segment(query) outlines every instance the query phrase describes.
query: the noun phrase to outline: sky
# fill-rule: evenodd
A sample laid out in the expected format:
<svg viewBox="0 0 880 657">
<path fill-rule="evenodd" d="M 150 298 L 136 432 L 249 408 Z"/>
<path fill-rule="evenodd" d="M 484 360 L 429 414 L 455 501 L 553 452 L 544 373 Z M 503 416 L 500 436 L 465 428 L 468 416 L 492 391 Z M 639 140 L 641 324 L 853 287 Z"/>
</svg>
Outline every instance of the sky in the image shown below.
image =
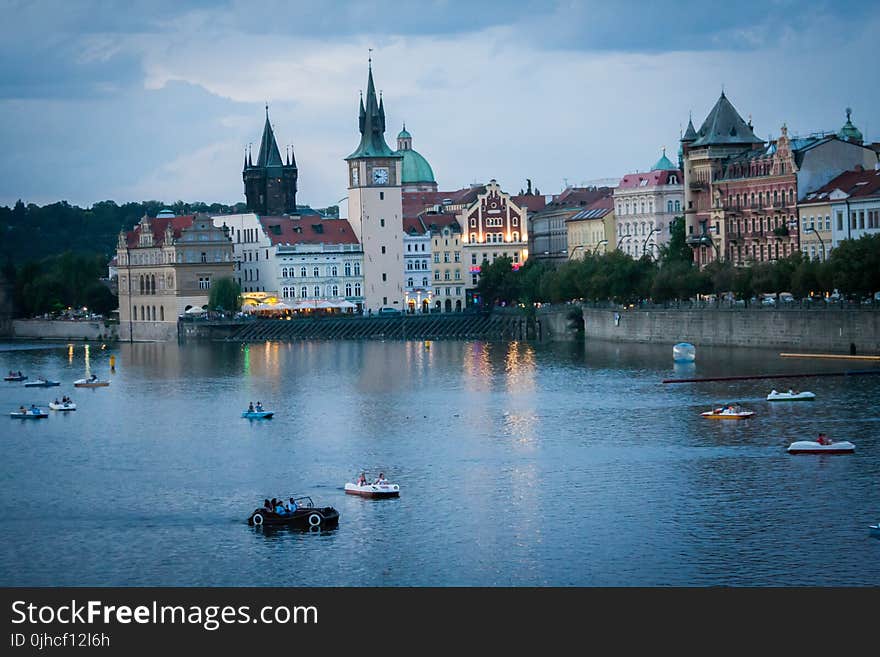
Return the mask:
<svg viewBox="0 0 880 657">
<path fill-rule="evenodd" d="M 577 0 L 558 1 L 402 0 L 321 1 L 85 0 L 0 0 L 6 26 L 0 51 L 0 205 L 66 201 L 86 207 L 97 201 L 176 200 L 233 203 L 244 200 L 241 171 L 245 147 L 260 142 L 266 103 L 281 150 L 292 143 L 299 168 L 298 203 L 319 207 L 335 204 L 347 194 L 345 157 L 358 146 L 358 93 L 366 87 L 368 57 L 372 48 L 374 80 L 384 96 L 390 146 L 405 121 L 415 148 L 429 161 L 442 191 L 496 178 L 505 190 L 517 193 L 528 177 L 543 194 L 650 168 L 665 148 L 673 161 L 690 112 L 697 129 L 723 90 L 760 137 L 778 136 L 784 122 L 792 135 L 841 128 L 847 106 L 868 140 L 880 141 L 880 89 L 876 69 L 880 2 L 767 0 L 646 2 Z"/>
</svg>

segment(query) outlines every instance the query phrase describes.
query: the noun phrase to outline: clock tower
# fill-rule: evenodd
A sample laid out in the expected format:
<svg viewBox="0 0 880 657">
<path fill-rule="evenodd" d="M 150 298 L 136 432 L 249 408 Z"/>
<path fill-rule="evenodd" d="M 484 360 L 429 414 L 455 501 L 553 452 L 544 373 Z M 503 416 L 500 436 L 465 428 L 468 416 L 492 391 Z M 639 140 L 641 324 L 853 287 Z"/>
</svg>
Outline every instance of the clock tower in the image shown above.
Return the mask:
<svg viewBox="0 0 880 657">
<path fill-rule="evenodd" d="M 382 98 L 377 101 L 370 61 L 366 98 L 361 98 L 359 110 L 359 126 L 361 138 L 357 149 L 346 158 L 349 191 L 348 198 L 348 219 L 363 248 L 364 258 L 364 308 L 376 312 L 384 306 L 403 310 L 404 287 L 403 270 L 402 190 L 401 181 L 403 157 L 391 149 L 385 141 L 385 113 Z"/>
</svg>

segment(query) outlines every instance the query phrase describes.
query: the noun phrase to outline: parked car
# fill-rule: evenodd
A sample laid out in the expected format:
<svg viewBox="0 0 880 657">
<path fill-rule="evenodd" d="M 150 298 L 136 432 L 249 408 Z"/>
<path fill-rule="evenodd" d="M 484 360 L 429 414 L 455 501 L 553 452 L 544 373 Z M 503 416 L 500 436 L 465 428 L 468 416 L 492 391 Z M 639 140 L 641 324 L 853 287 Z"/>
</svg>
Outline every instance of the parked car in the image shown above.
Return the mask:
<svg viewBox="0 0 880 657">
<path fill-rule="evenodd" d="M 383 307 L 379 309 L 377 314 L 380 316 L 398 316 L 402 314 L 401 311 L 392 307 Z"/>
<path fill-rule="evenodd" d="M 793 304 L 795 301 L 794 297 L 791 293 L 785 292 L 781 292 L 779 295 L 779 301 L 784 304 Z"/>
<path fill-rule="evenodd" d="M 776 306 L 776 299 L 771 295 L 766 295 L 761 300 L 761 306 Z"/>
</svg>

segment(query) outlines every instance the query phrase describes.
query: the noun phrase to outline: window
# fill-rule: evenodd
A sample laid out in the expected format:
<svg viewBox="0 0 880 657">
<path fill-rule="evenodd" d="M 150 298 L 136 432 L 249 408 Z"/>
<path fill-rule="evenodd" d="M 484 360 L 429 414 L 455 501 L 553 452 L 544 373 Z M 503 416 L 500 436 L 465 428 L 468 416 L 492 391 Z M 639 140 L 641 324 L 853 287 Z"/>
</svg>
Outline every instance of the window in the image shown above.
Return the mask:
<svg viewBox="0 0 880 657">
<path fill-rule="evenodd" d="M 825 230 L 830 231 L 831 229 L 831 222 L 830 215 L 825 216 Z"/>
<path fill-rule="evenodd" d="M 457 280 L 460 280 L 461 276 L 461 274 L 460 270 L 455 270 L 454 274 L 454 278 Z"/>
<path fill-rule="evenodd" d="M 449 281 L 447 280 L 451 280 L 451 275 L 449 270 L 445 270 L 444 273 L 444 280 Z"/>
<path fill-rule="evenodd" d="M 381 246 L 381 253 L 384 254 L 386 253 L 386 248 L 385 246 Z"/>
<path fill-rule="evenodd" d="M 435 252 L 433 255 L 433 259 L 434 263 L 439 263 L 440 261 L 440 256 L 439 252 Z"/>
<path fill-rule="evenodd" d="M 137 320 L 138 319 L 137 306 L 133 306 L 132 311 L 132 318 L 133 320 Z"/>
<path fill-rule="evenodd" d="M 360 262 L 355 262 L 354 265 L 354 275 L 359 277 L 361 273 L 361 269 Z"/>
<path fill-rule="evenodd" d="M 412 269 L 412 262 L 407 262 L 407 268 L 406 266 L 407 271 L 411 271 Z"/>
<path fill-rule="evenodd" d="M 314 295 L 315 297 L 319 297 L 321 293 L 321 289 L 319 285 L 315 285 L 314 288 Z"/>
<path fill-rule="evenodd" d="M 351 283 L 346 283 L 345 288 L 345 295 L 348 297 L 352 296 L 352 287 Z"/>
<path fill-rule="evenodd" d="M 449 263 L 450 261 L 450 252 L 444 252 L 443 257 L 443 262 L 445 263 Z"/>
<path fill-rule="evenodd" d="M 669 213 L 673 212 L 673 201 L 669 200 L 668 202 L 667 200 L 667 212 Z"/>
<path fill-rule="evenodd" d="M 440 281 L 440 272 L 439 270 L 435 270 L 434 273 L 434 280 L 436 281 Z"/>
<path fill-rule="evenodd" d="M 476 243 L 477 241 L 477 234 L 475 233 L 471 233 L 470 236 L 470 240 L 468 240 L 472 243 Z"/>
<path fill-rule="evenodd" d="M 302 277 L 306 277 L 307 275 L 307 270 L 305 266 L 302 266 L 300 270 L 300 276 Z"/>
<path fill-rule="evenodd" d="M 319 268 L 318 266 L 314 266 L 313 269 L 313 277 L 319 277 Z"/>
<path fill-rule="evenodd" d="M 383 227 L 385 226 L 385 221 L 383 217 L 381 220 L 380 218 L 380 226 Z"/>
<path fill-rule="evenodd" d="M 210 289 L 210 285 L 211 281 L 210 277 L 199 277 L 199 289 Z"/>
<path fill-rule="evenodd" d="M 423 287 L 427 287 L 428 285 L 428 279 L 427 277 L 423 277 L 422 281 L 422 285 Z"/>
<path fill-rule="evenodd" d="M 288 276 L 288 270 L 285 266 L 285 268 L 282 268 L 282 278 L 287 278 Z"/>
<path fill-rule="evenodd" d="M 410 276 L 407 280 L 407 286 L 411 288 L 412 288 L 414 284 L 413 282 L 413 278 L 411 277 Z"/>
<path fill-rule="evenodd" d="M 200 260 L 202 263 L 206 263 L 207 261 L 207 256 L 206 252 L 201 252 L 200 256 Z"/>
<path fill-rule="evenodd" d="M 338 285 L 333 285 L 331 289 L 332 291 L 332 296 L 334 297 L 338 297 L 339 295 L 339 290 Z"/>
<path fill-rule="evenodd" d="M 354 288 L 354 296 L 359 297 L 361 296 L 361 287 L 360 283 L 355 283 Z"/>
<path fill-rule="evenodd" d="M 382 280 L 383 282 L 387 282 L 387 274 L 383 272 L 382 275 Z"/>
<path fill-rule="evenodd" d="M 470 227 L 475 228 L 477 224 L 476 222 L 476 218 L 473 218 L 473 216 L 470 220 Z"/>
<path fill-rule="evenodd" d="M 681 210 L 681 202 L 680 200 L 676 200 L 674 204 L 675 210 L 677 212 Z"/>
<path fill-rule="evenodd" d="M 379 196 L 380 200 L 384 200 L 384 192 L 379 192 Z"/>
<path fill-rule="evenodd" d="M 347 261 L 344 265 L 344 274 L 346 277 L 351 276 L 351 263 Z"/>
<path fill-rule="evenodd" d="M 308 291 L 306 286 L 302 286 L 301 289 L 301 297 L 303 298 L 307 298 L 308 296 Z"/>
<path fill-rule="evenodd" d="M 164 306 L 160 306 L 160 319 L 161 321 L 165 321 L 165 319 Z"/>
<path fill-rule="evenodd" d="M 331 268 L 331 276 L 335 277 L 338 276 L 338 267 L 337 265 L 333 265 Z"/>
</svg>

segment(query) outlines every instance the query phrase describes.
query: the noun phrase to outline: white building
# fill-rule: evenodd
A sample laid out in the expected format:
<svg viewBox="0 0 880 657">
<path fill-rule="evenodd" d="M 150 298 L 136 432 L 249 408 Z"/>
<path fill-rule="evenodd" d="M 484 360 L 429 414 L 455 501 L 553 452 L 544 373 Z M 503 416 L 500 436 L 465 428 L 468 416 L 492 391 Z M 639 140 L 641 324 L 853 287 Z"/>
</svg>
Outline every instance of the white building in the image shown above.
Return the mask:
<svg viewBox="0 0 880 657">
<path fill-rule="evenodd" d="M 244 214 L 220 215 L 211 216 L 216 228 L 227 227 L 233 246 L 233 257 L 235 261 L 234 277 L 241 287 L 242 292 L 277 292 L 277 280 L 274 276 L 275 271 L 271 254 L 273 245 L 265 232 L 258 216 L 252 213 Z"/>
<path fill-rule="evenodd" d="M 404 259 L 405 301 L 406 311 L 410 313 L 421 312 L 429 312 L 433 295 L 431 285 L 431 235 L 420 218 L 404 219 Z"/>
<path fill-rule="evenodd" d="M 628 174 L 624 176 L 619 185 L 614 191 L 614 203 L 616 222 L 616 237 L 621 251 L 636 259 L 647 253 L 656 258 L 659 254 L 660 247 L 668 243 L 674 218 L 683 215 L 684 191 L 682 172 L 665 156 L 665 148 L 662 156 L 649 172 Z"/>
<path fill-rule="evenodd" d="M 827 202 L 831 207 L 831 245 L 825 245 L 828 250 L 839 245 L 842 240 L 859 238 L 865 235 L 880 235 L 880 168 L 868 169 L 859 167 L 855 170 L 844 172 L 814 192 L 807 195 L 807 199 Z M 804 223 L 804 230 L 810 231 L 812 224 Z"/>
</svg>

